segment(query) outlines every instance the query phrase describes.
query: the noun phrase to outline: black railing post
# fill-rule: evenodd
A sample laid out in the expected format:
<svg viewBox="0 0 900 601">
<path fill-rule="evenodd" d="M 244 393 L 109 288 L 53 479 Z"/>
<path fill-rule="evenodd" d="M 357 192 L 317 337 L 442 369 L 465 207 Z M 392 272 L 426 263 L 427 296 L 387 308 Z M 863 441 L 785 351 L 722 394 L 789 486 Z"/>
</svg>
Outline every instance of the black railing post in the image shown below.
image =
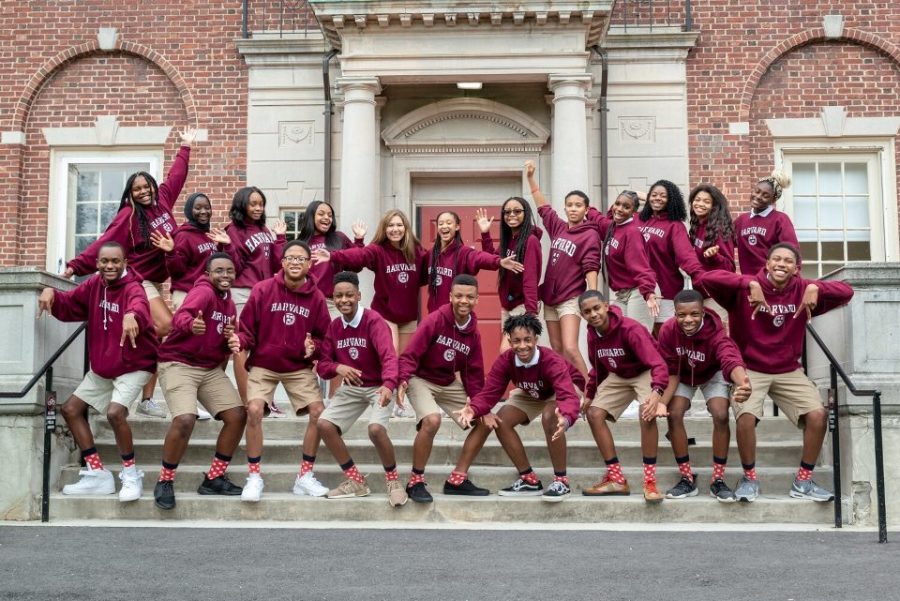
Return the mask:
<svg viewBox="0 0 900 601">
<path fill-rule="evenodd" d="M 880 391 L 876 391 L 873 395 L 873 410 L 875 445 L 875 461 L 878 511 L 879 533 L 879 543 L 887 543 L 887 523 L 886 514 L 885 483 L 883 461 L 883 449 L 881 415 L 881 395 Z"/>
<path fill-rule="evenodd" d="M 830 369 L 829 408 L 829 429 L 832 434 L 833 485 L 835 498 L 834 503 L 834 528 L 842 528 L 842 492 L 841 485 L 842 481 L 841 468 L 840 440 L 838 406 L 838 397 L 837 374 L 835 367 L 831 364 Z"/>
<path fill-rule="evenodd" d="M 53 389 L 53 366 L 46 370 L 45 385 L 45 415 L 43 449 L 42 484 L 41 521 L 45 523 L 49 521 L 49 510 L 50 494 L 49 490 L 52 434 L 56 426 L 56 398 Z"/>
<path fill-rule="evenodd" d="M 242 0 L 242 39 L 249 39 L 248 20 L 249 0 Z"/>
</svg>

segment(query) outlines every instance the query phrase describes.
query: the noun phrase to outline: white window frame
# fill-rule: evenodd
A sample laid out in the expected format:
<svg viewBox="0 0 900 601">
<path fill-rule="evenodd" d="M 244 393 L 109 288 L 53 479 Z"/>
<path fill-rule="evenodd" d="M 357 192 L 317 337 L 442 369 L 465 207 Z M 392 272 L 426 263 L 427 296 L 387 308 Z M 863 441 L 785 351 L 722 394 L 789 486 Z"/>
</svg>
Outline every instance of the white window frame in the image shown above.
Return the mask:
<svg viewBox="0 0 900 601">
<path fill-rule="evenodd" d="M 68 202 L 68 172 L 71 164 L 146 163 L 150 165 L 148 172 L 159 182 L 164 149 L 160 148 L 98 149 L 63 150 L 51 149 L 50 166 L 50 177 L 47 232 L 47 249 L 45 263 L 46 270 L 52 273 L 61 273 L 65 268 L 65 263 L 73 257 L 67 257 L 69 211 Z"/>
<path fill-rule="evenodd" d="M 869 181 L 880 187 L 877 191 L 882 206 L 870 209 L 871 247 L 871 262 L 900 262 L 900 230 L 898 226 L 896 163 L 893 138 L 868 138 L 850 139 L 841 137 L 832 141 L 820 138 L 776 140 L 774 146 L 776 168 L 785 170 L 790 176 L 789 169 L 785 168 L 786 163 L 796 159 L 823 160 L 854 155 L 870 157 L 874 155 L 879 173 L 869 175 Z M 785 190 L 782 198 L 784 210 L 789 217 L 794 218 L 793 191 L 791 187 Z"/>
<path fill-rule="evenodd" d="M 284 212 L 294 212 L 300 214 L 304 214 L 307 209 L 308 205 L 306 206 L 291 206 L 279 207 L 278 214 L 278 218 L 282 221 L 286 221 L 284 218 Z M 298 232 L 299 234 L 299 227 Z"/>
</svg>

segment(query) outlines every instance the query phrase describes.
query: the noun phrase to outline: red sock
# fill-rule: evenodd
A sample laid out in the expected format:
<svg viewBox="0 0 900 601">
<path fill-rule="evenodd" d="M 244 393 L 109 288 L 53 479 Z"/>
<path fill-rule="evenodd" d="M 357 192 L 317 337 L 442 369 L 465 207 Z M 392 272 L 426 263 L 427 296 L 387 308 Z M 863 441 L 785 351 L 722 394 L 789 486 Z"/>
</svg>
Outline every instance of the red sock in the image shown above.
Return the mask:
<svg viewBox="0 0 900 601">
<path fill-rule="evenodd" d="M 569 486 L 569 480 L 567 476 L 565 475 L 555 475 L 554 477 L 554 481 L 559 481 L 563 483 L 567 486 Z"/>
<path fill-rule="evenodd" d="M 744 475 L 747 479 L 752 480 L 757 480 L 757 476 L 755 468 L 755 464 L 743 465 Z"/>
<path fill-rule="evenodd" d="M 453 470 L 448 480 L 449 483 L 457 486 L 462 484 L 467 478 L 467 473 Z"/>
<path fill-rule="evenodd" d="M 648 463 L 645 461 L 643 465 L 644 482 L 645 484 L 656 483 L 656 463 Z"/>
<path fill-rule="evenodd" d="M 387 482 L 395 481 L 399 481 L 399 475 L 397 470 L 395 466 L 385 470 L 385 478 Z"/>
<path fill-rule="evenodd" d="M 104 467 L 99 455 L 95 448 L 91 448 L 82 452 L 82 457 L 88 467 L 92 470 L 102 470 Z"/>
<path fill-rule="evenodd" d="M 689 456 L 676 458 L 676 462 L 681 476 L 693 482 L 693 475 L 690 463 Z"/>
<path fill-rule="evenodd" d="M 158 480 L 158 481 L 163 482 L 170 482 L 174 481 L 176 474 L 177 464 L 170 464 L 163 462 Z"/>
<path fill-rule="evenodd" d="M 531 485 L 535 485 L 538 483 L 538 479 L 532 468 L 529 467 L 524 473 L 520 473 L 520 478 L 526 483 Z"/>
<path fill-rule="evenodd" d="M 316 457 L 303 454 L 302 461 L 299 474 L 302 478 L 305 474 L 314 470 L 314 464 Z"/>
<path fill-rule="evenodd" d="M 260 475 L 261 457 L 248 457 L 248 474 L 255 474 Z"/>
<path fill-rule="evenodd" d="M 135 465 L 134 453 L 133 452 L 126 455 L 121 456 L 122 460 L 122 464 L 124 469 L 133 468 Z"/>
<path fill-rule="evenodd" d="M 411 474 L 407 486 L 410 487 L 416 484 L 420 483 L 424 484 L 425 480 L 424 471 L 419 473 L 414 469 Z"/>
<path fill-rule="evenodd" d="M 619 462 L 616 458 L 613 462 L 607 462 L 607 471 L 605 479 L 620 484 L 625 484 L 626 481 Z"/>
<path fill-rule="evenodd" d="M 343 471 L 346 477 L 351 480 L 360 484 L 364 483 L 365 481 L 363 477 L 359 472 L 356 466 L 351 461 L 349 467 L 343 468 Z"/>
<path fill-rule="evenodd" d="M 724 480 L 724 476 L 725 472 L 726 464 L 713 461 L 712 481 L 719 480 Z"/>
<path fill-rule="evenodd" d="M 797 479 L 802 481 L 811 479 L 814 466 L 801 462 L 800 468 L 797 473 Z"/>
<path fill-rule="evenodd" d="M 227 469 L 231 459 L 232 458 L 216 453 L 212 461 L 210 469 L 208 470 L 207 477 L 209 480 L 213 480 L 224 474 Z"/>
</svg>

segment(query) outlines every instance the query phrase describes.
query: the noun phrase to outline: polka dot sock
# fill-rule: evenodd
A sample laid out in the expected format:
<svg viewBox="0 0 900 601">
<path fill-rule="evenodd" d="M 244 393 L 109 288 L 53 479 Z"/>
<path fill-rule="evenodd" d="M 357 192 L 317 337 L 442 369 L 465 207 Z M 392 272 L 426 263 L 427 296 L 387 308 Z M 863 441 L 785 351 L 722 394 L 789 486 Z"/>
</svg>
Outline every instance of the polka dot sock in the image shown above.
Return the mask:
<svg viewBox="0 0 900 601">
<path fill-rule="evenodd" d="M 619 484 L 625 484 L 626 481 L 619 462 L 618 458 L 616 457 L 606 461 L 607 471 L 605 479 L 606 479 Z"/>
<path fill-rule="evenodd" d="M 232 457 L 223 455 L 217 452 L 214 456 L 211 466 L 207 474 L 207 479 L 213 480 L 223 475 L 227 469 Z"/>
<path fill-rule="evenodd" d="M 135 456 L 133 452 L 132 453 L 126 454 L 121 455 L 122 463 L 124 469 L 135 468 Z"/>
<path fill-rule="evenodd" d="M 158 481 L 163 482 L 170 482 L 174 481 L 178 464 L 171 464 L 163 461 L 159 476 Z"/>
<path fill-rule="evenodd" d="M 526 483 L 531 485 L 535 485 L 538 483 L 538 479 L 536 475 L 531 467 L 528 468 L 520 473 L 520 478 Z"/>
<path fill-rule="evenodd" d="M 424 470 L 421 470 L 417 468 L 413 468 L 407 486 L 410 487 L 416 484 L 420 483 L 424 484 L 425 482 Z"/>
<path fill-rule="evenodd" d="M 96 448 L 92 447 L 82 451 L 82 457 L 88 467 L 92 470 L 102 470 L 104 467 Z"/>
<path fill-rule="evenodd" d="M 467 476 L 467 472 L 461 472 L 453 470 L 448 480 L 449 483 L 456 486 L 460 485 L 466 480 Z"/>
<path fill-rule="evenodd" d="M 725 471 L 726 465 L 726 459 L 713 456 L 713 464 L 712 481 L 719 480 L 724 480 Z"/>
<path fill-rule="evenodd" d="M 390 482 L 399 480 L 399 475 L 395 465 L 390 466 L 384 466 L 385 476 L 386 481 Z"/>
<path fill-rule="evenodd" d="M 644 483 L 647 484 L 656 483 L 656 457 L 643 457 L 643 469 Z"/>
<path fill-rule="evenodd" d="M 808 463 L 801 462 L 800 467 L 797 473 L 797 479 L 802 481 L 805 480 L 810 480 L 812 477 L 812 473 L 814 469 L 814 465 L 806 464 Z"/>
<path fill-rule="evenodd" d="M 299 474 L 300 477 L 304 476 L 305 474 L 314 470 L 314 464 L 316 457 L 303 454 Z"/>
<path fill-rule="evenodd" d="M 693 482 L 693 475 L 690 463 L 689 455 L 683 457 L 679 457 L 675 459 L 681 476 Z"/>
<path fill-rule="evenodd" d="M 363 477 L 359 472 L 352 459 L 344 464 L 339 465 L 346 477 L 351 480 L 360 484 L 364 483 L 365 481 Z"/>
<path fill-rule="evenodd" d="M 750 464 L 742 464 L 743 469 L 744 471 L 744 475 L 747 479 L 752 480 L 757 480 L 757 476 L 755 468 L 755 463 Z"/>
<path fill-rule="evenodd" d="M 248 457 L 248 473 L 260 475 L 261 457 Z"/>
</svg>

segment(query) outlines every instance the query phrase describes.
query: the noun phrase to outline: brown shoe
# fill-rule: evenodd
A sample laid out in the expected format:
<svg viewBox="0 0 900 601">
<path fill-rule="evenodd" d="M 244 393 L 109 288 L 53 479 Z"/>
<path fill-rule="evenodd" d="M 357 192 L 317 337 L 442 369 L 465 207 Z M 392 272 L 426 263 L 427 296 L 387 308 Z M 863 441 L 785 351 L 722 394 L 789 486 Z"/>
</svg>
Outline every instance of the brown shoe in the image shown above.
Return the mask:
<svg viewBox="0 0 900 601">
<path fill-rule="evenodd" d="M 348 478 L 341 483 L 338 487 L 329 491 L 326 496 L 329 499 L 334 499 L 369 496 L 370 490 L 365 482 L 359 483 Z"/>
<path fill-rule="evenodd" d="M 630 489 L 627 482 L 620 484 L 607 477 L 593 486 L 583 489 L 583 495 L 588 496 L 625 496 L 630 495 Z"/>
<path fill-rule="evenodd" d="M 408 495 L 400 482 L 396 480 L 387 480 L 386 485 L 389 503 L 393 507 L 399 507 L 405 505 L 408 500 Z"/>
<path fill-rule="evenodd" d="M 643 486 L 643 492 L 644 498 L 647 503 L 656 504 L 661 503 L 665 496 L 657 490 L 656 481 L 645 482 Z"/>
</svg>

